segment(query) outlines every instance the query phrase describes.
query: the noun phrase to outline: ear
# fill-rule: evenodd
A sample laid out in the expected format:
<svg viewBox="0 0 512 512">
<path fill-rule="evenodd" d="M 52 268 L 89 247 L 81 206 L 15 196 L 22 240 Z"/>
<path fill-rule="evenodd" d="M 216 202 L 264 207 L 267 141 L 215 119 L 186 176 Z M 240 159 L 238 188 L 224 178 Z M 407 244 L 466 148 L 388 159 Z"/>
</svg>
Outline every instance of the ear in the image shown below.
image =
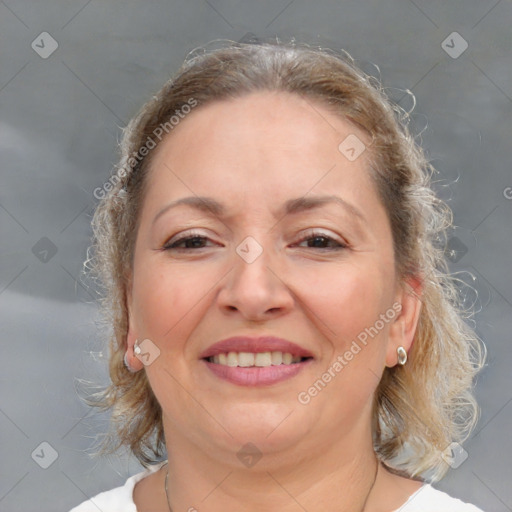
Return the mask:
<svg viewBox="0 0 512 512">
<path fill-rule="evenodd" d="M 126 358 L 131 368 L 135 371 L 141 370 L 144 366 L 143 362 L 134 354 L 134 347 L 137 340 L 137 329 L 135 319 L 133 313 L 133 302 L 131 282 L 127 286 L 126 301 L 128 316 L 128 330 L 126 342 Z"/>
<path fill-rule="evenodd" d="M 391 325 L 390 325 L 386 356 L 386 367 L 393 367 L 398 363 L 397 352 L 397 348 L 402 346 L 408 354 L 412 346 L 420 315 L 421 309 L 421 298 L 423 286 L 423 279 L 419 276 L 407 278 L 404 282 L 399 284 L 395 298 L 396 303 L 401 304 L 401 309 Z"/>
</svg>

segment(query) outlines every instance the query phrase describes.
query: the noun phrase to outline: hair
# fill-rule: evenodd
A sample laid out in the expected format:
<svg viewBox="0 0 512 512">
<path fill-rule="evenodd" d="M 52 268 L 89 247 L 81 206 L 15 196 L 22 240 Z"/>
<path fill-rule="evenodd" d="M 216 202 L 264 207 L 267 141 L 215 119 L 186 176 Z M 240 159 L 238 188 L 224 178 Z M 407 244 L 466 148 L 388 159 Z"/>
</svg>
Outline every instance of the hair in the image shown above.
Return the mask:
<svg viewBox="0 0 512 512">
<path fill-rule="evenodd" d="M 162 128 L 172 137 L 169 119 L 194 101 L 197 109 L 212 102 L 239 98 L 260 91 L 289 93 L 323 105 L 353 125 L 366 138 L 369 171 L 388 214 L 392 233 L 397 276 L 403 284 L 410 278 L 422 278 L 421 312 L 407 364 L 385 369 L 374 396 L 372 421 L 375 453 L 390 469 L 409 478 L 439 480 L 449 468 L 440 455 L 453 442 L 463 443 L 477 422 L 478 408 L 472 392 L 474 377 L 484 364 L 485 348 L 467 321 L 471 314 L 462 304 L 456 278 L 449 274 L 445 256 L 447 230 L 452 224 L 452 211 L 433 191 L 430 184 L 435 171 L 408 127 L 409 115 L 389 98 L 379 80 L 362 72 L 348 54 L 301 44 L 274 42 L 248 44 L 230 43 L 215 49 L 203 48 L 188 57 L 177 73 L 142 108 L 125 129 L 120 147 L 121 157 L 96 209 L 92 222 L 94 237 L 87 265 L 103 287 L 101 306 L 111 330 L 109 345 L 110 385 L 86 399 L 87 403 L 104 411 L 111 410 L 110 428 L 98 454 L 112 454 L 122 446 L 127 447 L 145 468 L 156 462 L 165 447 L 161 408 L 153 393 L 144 370 L 132 374 L 124 364 L 128 326 L 127 291 L 131 278 L 135 242 L 142 202 L 154 152 L 140 149 L 160 144 Z"/>
</svg>

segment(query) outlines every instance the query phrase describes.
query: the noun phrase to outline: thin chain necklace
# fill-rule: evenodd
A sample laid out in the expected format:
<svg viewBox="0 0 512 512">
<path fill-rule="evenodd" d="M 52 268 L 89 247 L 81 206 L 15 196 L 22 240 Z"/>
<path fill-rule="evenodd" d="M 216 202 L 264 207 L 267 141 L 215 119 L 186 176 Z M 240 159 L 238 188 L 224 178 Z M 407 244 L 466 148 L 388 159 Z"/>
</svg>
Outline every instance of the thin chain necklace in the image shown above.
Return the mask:
<svg viewBox="0 0 512 512">
<path fill-rule="evenodd" d="M 376 459 L 377 465 L 376 463 L 376 468 L 375 473 L 372 484 L 367 494 L 360 512 L 364 512 L 367 502 L 376 482 L 378 474 L 380 464 L 378 460 L 379 459 Z M 167 468 L 167 470 L 165 480 L 165 490 L 168 507 L 169 508 L 169 512 L 173 512 L 173 510 L 170 504 L 170 502 L 168 492 L 168 476 L 169 472 Z M 165 463 L 168 465 L 168 462 Z"/>
</svg>

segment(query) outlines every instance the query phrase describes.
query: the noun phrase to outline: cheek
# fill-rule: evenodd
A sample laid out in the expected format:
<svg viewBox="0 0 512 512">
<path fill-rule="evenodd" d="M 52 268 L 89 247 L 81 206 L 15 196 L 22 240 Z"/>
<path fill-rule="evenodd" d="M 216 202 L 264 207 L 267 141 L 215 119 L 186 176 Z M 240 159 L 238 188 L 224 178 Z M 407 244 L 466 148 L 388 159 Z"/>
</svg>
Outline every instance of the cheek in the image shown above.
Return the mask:
<svg viewBox="0 0 512 512">
<path fill-rule="evenodd" d="M 133 288 L 139 335 L 162 342 L 171 339 L 177 341 L 181 339 L 179 333 L 188 324 L 187 319 L 194 318 L 194 312 L 201 309 L 201 299 L 204 299 L 211 287 L 213 282 L 211 273 L 198 269 L 191 272 L 189 268 L 185 271 L 178 265 L 171 265 L 163 263 L 153 264 L 147 263 L 135 271 L 134 290 Z"/>
<path fill-rule="evenodd" d="M 308 309 L 315 313 L 317 326 L 321 327 L 327 337 L 332 340 L 333 348 L 337 351 L 341 350 L 367 328 L 373 325 L 387 306 L 388 300 L 386 293 L 387 285 L 385 275 L 380 269 L 376 261 L 369 264 L 347 264 L 323 269 L 319 266 L 309 271 L 302 272 L 297 281 L 301 283 L 302 296 Z"/>
<path fill-rule="evenodd" d="M 350 417 L 359 413 L 367 405 L 378 383 L 384 365 L 387 331 L 390 325 L 379 320 L 381 314 L 385 313 L 389 307 L 389 285 L 387 275 L 375 261 L 370 265 L 344 265 L 335 270 L 326 271 L 320 270 L 308 279 L 308 274 L 302 274 L 302 287 L 306 308 L 313 313 L 310 317 L 316 328 L 330 344 L 330 353 L 326 352 L 319 372 L 308 388 L 303 389 L 326 418 L 330 418 L 335 428 L 342 428 L 345 421 Z M 377 321 L 379 327 L 383 324 L 383 328 L 375 330 Z"/>
</svg>

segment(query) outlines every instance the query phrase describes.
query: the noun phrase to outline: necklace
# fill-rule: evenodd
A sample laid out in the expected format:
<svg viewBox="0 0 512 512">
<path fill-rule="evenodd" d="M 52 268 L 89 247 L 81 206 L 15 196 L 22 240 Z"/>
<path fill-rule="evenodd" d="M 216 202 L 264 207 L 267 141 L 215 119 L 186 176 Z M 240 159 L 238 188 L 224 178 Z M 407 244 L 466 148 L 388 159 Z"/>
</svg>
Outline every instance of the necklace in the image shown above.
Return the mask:
<svg viewBox="0 0 512 512">
<path fill-rule="evenodd" d="M 372 484 L 365 498 L 363 505 L 360 512 L 364 512 L 367 502 L 376 482 L 378 474 L 380 464 L 378 460 L 379 459 L 376 459 L 377 465 L 376 463 L 376 468 Z M 169 512 L 173 512 L 173 510 L 170 504 L 170 502 L 168 492 L 168 468 L 167 470 L 165 480 L 165 490 L 168 507 L 169 508 Z M 165 463 L 168 465 L 168 462 Z"/>
</svg>

